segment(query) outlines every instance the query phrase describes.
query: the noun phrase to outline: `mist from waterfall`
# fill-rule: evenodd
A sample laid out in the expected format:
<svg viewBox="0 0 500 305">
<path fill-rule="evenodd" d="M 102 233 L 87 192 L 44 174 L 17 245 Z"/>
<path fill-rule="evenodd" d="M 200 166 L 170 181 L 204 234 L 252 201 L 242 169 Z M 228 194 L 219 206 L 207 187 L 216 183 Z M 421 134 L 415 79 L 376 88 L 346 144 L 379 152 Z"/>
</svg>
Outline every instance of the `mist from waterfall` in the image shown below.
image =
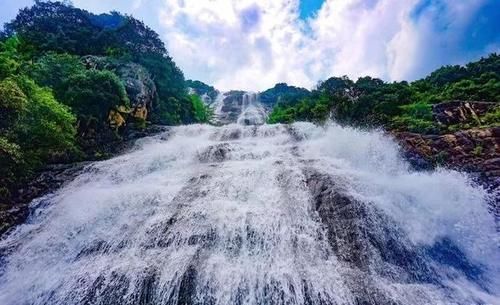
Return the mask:
<svg viewBox="0 0 500 305">
<path fill-rule="evenodd" d="M 223 126 L 193 125 L 176 127 L 160 135 L 139 140 L 132 151 L 106 161 L 93 163 L 79 176 L 57 192 L 33 201 L 31 218 L 0 241 L 0 304 L 16 305 L 45 304 L 377 304 L 499 304 L 500 271 L 499 240 L 493 215 L 488 212 L 489 195 L 464 174 L 444 169 L 428 172 L 414 171 L 402 157 L 396 143 L 381 132 L 342 127 L 333 123 L 323 127 L 307 123 L 266 125 L 264 112 L 257 95 L 245 94 L 236 123 Z M 218 100 L 216 115 L 223 112 L 223 97 Z"/>
</svg>

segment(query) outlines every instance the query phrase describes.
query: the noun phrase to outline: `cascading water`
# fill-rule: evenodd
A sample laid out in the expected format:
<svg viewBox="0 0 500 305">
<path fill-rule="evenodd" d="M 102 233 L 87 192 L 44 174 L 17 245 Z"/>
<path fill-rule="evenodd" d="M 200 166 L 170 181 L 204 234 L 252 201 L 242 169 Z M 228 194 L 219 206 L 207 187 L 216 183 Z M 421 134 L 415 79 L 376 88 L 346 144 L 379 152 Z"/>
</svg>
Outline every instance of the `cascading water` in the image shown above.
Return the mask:
<svg viewBox="0 0 500 305">
<path fill-rule="evenodd" d="M 453 171 L 413 172 L 401 158 L 396 144 L 380 132 L 365 132 L 332 124 L 324 129 L 305 122 L 288 125 L 247 126 L 232 124 L 220 127 L 197 125 L 177 127 L 161 135 L 140 140 L 133 151 L 109 160 L 92 164 L 80 176 L 56 193 L 34 201 L 30 219 L 1 240 L 0 304 L 12 305 L 43 304 L 149 304 L 498 304 L 500 293 L 498 239 L 493 216 L 487 212 L 488 195 L 481 188 L 472 186 L 466 176 Z"/>
<path fill-rule="evenodd" d="M 213 113 L 213 118 L 212 120 L 214 124 L 220 124 L 222 123 L 223 115 L 223 110 L 225 94 L 220 92 L 219 92 L 216 98 L 214 103 L 211 106 Z"/>
<path fill-rule="evenodd" d="M 259 97 L 257 93 L 244 92 L 240 91 L 234 91 L 232 92 L 220 93 L 211 107 L 213 108 L 214 114 L 213 123 L 219 125 L 223 124 L 236 123 L 243 125 L 261 125 L 265 123 L 267 115 L 265 109 L 259 101 Z"/>
<path fill-rule="evenodd" d="M 238 124 L 247 125 L 261 125 L 265 123 L 266 114 L 264 109 L 258 100 L 258 94 L 254 93 L 245 93 L 243 96 L 243 104 L 241 113 L 238 118 L 237 121 Z"/>
</svg>

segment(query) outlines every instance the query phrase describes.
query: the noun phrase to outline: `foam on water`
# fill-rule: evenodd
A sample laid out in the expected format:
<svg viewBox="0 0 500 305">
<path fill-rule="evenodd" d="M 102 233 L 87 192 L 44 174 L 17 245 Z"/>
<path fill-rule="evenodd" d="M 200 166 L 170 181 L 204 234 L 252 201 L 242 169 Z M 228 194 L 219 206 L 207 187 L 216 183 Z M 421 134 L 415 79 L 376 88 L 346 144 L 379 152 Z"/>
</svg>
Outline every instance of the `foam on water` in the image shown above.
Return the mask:
<svg viewBox="0 0 500 305">
<path fill-rule="evenodd" d="M 135 149 L 127 154 L 91 165 L 77 178 L 55 194 L 33 201 L 33 214 L 27 223 L 18 227 L 1 241 L 0 304 L 330 304 L 357 304 L 367 281 L 396 304 L 498 304 L 500 295 L 498 239 L 492 215 L 487 212 L 487 193 L 472 184 L 465 175 L 452 171 L 414 172 L 401 157 L 396 143 L 379 132 L 365 132 L 332 124 L 324 129 L 305 122 L 289 125 L 244 126 L 235 124 L 219 127 L 196 125 L 177 127 L 165 134 L 138 141 Z M 364 270 L 342 260 L 327 238 L 327 228 L 318 215 L 306 178 L 306 170 L 330 176 L 355 200 L 366 203 L 384 214 L 395 225 L 379 227 L 373 234 L 389 234 L 401 230 L 405 242 L 422 253 L 445 240 L 464 253 L 465 259 L 482 271 L 477 279 L 469 279 L 460 267 L 440 263 L 430 254 L 421 256 L 441 274 L 426 282 L 412 282 L 377 274 L 377 265 Z M 395 273 L 403 275 L 414 271 L 394 267 Z"/>
</svg>

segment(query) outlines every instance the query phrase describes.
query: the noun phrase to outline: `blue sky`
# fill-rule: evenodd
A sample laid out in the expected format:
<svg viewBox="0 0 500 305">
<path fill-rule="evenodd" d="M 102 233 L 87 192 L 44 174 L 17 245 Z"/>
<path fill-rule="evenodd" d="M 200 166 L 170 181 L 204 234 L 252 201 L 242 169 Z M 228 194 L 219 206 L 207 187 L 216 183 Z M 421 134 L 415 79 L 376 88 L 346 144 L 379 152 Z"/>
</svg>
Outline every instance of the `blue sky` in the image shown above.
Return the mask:
<svg viewBox="0 0 500 305">
<path fill-rule="evenodd" d="M 300 11 L 300 16 L 302 19 L 306 19 L 313 16 L 319 10 L 324 2 L 324 0 L 302 0 L 299 7 Z"/>
<path fill-rule="evenodd" d="M 268 0 L 73 0 L 74 5 L 96 13 L 116 10 L 136 16 L 157 31 L 165 42 L 171 55 L 189 78 L 199 79 L 222 89 L 240 89 L 261 90 L 281 81 L 310 88 L 318 81 L 332 76 L 347 75 L 353 78 L 365 75 L 379 77 L 385 80 L 413 80 L 424 76 L 441 65 L 450 64 L 462 64 L 500 50 L 500 0 Z M 32 0 L 0 0 L 0 23 L 6 22 L 14 17 L 17 9 L 30 4 Z"/>
</svg>

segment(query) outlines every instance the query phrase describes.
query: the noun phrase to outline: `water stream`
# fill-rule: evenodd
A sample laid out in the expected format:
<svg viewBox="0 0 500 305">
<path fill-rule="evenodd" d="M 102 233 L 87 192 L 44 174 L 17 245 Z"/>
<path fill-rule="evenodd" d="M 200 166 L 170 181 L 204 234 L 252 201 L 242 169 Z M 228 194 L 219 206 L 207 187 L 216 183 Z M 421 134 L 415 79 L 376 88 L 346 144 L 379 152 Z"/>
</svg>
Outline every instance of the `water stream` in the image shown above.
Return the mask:
<svg viewBox="0 0 500 305">
<path fill-rule="evenodd" d="M 397 144 L 382 133 L 361 131 L 332 124 L 322 128 L 306 122 L 289 125 L 267 125 L 257 100 L 247 95 L 237 123 L 223 126 L 193 125 L 176 127 L 160 135 L 139 140 L 129 153 L 88 166 L 81 175 L 57 192 L 34 201 L 29 221 L 0 240 L 0 305 L 137 304 L 468 304 L 499 304 L 500 262 L 494 219 L 487 209 L 488 197 L 484 190 L 472 184 L 465 174 L 451 171 L 416 172 L 402 159 Z"/>
</svg>

